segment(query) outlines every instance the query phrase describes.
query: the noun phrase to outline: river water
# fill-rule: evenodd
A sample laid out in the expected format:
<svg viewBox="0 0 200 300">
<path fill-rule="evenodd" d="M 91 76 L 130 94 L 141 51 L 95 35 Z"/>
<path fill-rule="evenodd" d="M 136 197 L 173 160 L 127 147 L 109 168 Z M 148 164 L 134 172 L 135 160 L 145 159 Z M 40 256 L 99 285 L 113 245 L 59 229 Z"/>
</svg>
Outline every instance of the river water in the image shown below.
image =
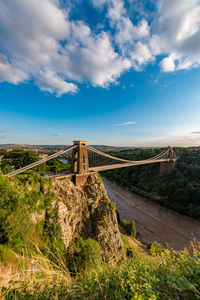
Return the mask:
<svg viewBox="0 0 200 300">
<path fill-rule="evenodd" d="M 142 242 L 147 243 L 154 241 L 160 242 L 169 248 L 180 250 L 189 245 L 191 240 L 195 238 L 200 241 L 200 222 L 179 214 L 171 210 L 165 208 L 141 196 L 134 194 L 112 182 L 106 178 L 103 178 L 103 180 L 108 196 L 111 201 L 116 203 L 117 210 L 119 211 L 121 219 L 129 221 L 134 218 L 137 231 L 140 233 Z"/>
<path fill-rule="evenodd" d="M 65 164 L 68 164 L 68 160 L 66 159 L 60 158 L 62 159 L 57 159 L 60 161 Z"/>
</svg>

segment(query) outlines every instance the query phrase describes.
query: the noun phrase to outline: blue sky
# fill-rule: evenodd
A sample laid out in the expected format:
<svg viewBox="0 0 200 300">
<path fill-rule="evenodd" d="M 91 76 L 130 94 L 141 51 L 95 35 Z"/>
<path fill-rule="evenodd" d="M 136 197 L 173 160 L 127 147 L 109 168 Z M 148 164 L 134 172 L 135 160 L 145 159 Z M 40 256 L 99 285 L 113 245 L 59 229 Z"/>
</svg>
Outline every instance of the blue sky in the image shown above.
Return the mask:
<svg viewBox="0 0 200 300">
<path fill-rule="evenodd" d="M 0 0 L 0 143 L 69 144 L 75 139 L 87 139 L 90 144 L 100 144 L 134 146 L 200 145 L 200 86 L 199 82 L 200 50 L 199 36 L 200 32 L 200 4 L 198 0 L 164 0 L 160 1 L 112 0 L 79 0 L 73 1 L 39 0 Z"/>
</svg>

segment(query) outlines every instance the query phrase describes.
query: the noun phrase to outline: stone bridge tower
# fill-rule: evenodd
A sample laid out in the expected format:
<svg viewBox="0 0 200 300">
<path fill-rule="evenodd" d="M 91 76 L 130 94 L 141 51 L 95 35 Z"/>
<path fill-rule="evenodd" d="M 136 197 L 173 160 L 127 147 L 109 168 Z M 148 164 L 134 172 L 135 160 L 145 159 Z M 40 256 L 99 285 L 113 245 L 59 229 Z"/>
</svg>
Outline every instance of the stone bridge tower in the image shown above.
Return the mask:
<svg viewBox="0 0 200 300">
<path fill-rule="evenodd" d="M 72 162 L 71 171 L 76 174 L 75 177 L 75 184 L 78 185 L 84 184 L 89 174 L 89 164 L 88 159 L 87 142 L 85 141 L 74 141 L 74 145 L 77 146 L 74 150 L 73 148 L 72 157 Z"/>
<path fill-rule="evenodd" d="M 175 151 L 174 151 L 172 147 L 169 147 L 169 149 L 168 153 L 165 158 L 167 160 L 165 161 L 160 163 L 160 167 L 159 174 L 161 176 L 166 173 L 169 173 L 175 169 L 177 165 L 178 160 L 178 156 Z"/>
</svg>

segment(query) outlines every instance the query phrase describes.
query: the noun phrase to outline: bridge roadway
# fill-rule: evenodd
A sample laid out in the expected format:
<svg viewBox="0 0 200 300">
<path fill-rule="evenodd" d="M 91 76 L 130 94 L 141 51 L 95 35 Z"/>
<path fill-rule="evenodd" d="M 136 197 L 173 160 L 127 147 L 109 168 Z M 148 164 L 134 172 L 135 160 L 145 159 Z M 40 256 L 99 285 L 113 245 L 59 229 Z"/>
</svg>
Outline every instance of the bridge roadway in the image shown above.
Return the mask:
<svg viewBox="0 0 200 300">
<path fill-rule="evenodd" d="M 49 178 L 64 177 L 70 177 L 75 174 L 69 170 L 65 170 L 67 171 L 58 172 L 50 173 L 41 173 L 40 176 L 45 178 Z"/>
<path fill-rule="evenodd" d="M 137 165 L 142 165 L 152 163 L 163 162 L 167 162 L 170 160 L 166 159 L 162 159 L 158 160 L 154 160 L 154 161 L 149 160 L 145 161 L 141 161 L 141 163 L 135 162 L 137 163 L 130 163 L 109 165 L 102 166 L 92 167 L 89 168 L 89 173 L 96 172 L 113 169 L 120 168 L 122 168 Z M 75 174 L 69 170 L 60 172 L 52 173 L 41 173 L 40 176 L 47 178 L 58 177 L 71 176 Z"/>
</svg>

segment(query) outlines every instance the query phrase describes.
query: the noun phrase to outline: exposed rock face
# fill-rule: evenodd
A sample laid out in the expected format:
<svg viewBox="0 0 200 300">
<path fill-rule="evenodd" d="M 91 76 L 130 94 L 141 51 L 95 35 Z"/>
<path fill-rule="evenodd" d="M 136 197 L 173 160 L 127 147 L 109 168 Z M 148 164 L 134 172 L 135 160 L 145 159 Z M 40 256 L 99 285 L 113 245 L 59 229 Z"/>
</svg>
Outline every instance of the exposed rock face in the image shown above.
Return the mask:
<svg viewBox="0 0 200 300">
<path fill-rule="evenodd" d="M 67 248 L 72 240 L 78 236 L 85 238 L 89 237 L 98 241 L 100 244 L 102 251 L 102 256 L 107 260 L 111 261 L 120 259 L 121 255 L 122 242 L 118 226 L 115 207 L 109 200 L 106 193 L 102 180 L 98 174 L 93 174 L 88 177 L 87 182 L 82 186 L 75 186 L 70 179 L 55 179 L 54 184 L 55 200 L 54 204 L 58 209 L 58 222 L 61 227 L 62 234 L 64 243 Z"/>
</svg>

